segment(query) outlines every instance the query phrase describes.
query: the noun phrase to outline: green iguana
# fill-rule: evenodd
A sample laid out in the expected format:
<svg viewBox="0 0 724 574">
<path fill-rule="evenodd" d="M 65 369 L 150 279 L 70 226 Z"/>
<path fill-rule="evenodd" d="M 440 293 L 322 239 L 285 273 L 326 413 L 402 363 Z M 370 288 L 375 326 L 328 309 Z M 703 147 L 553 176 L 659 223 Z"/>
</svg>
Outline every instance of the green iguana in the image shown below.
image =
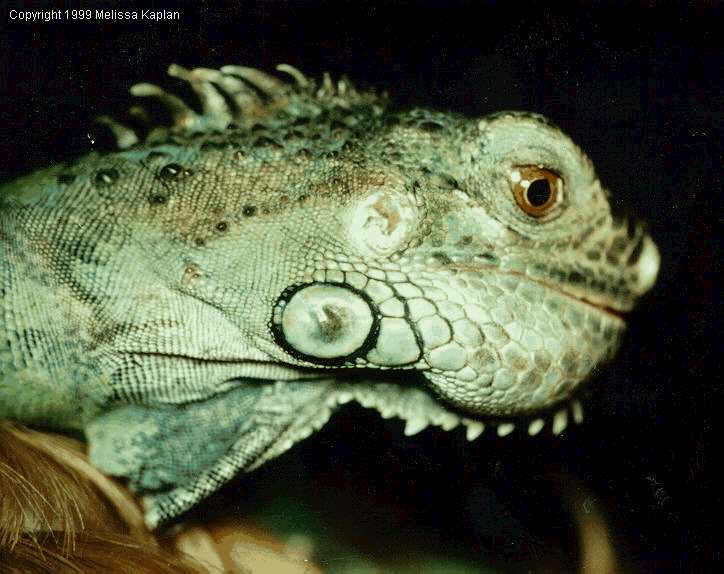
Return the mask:
<svg viewBox="0 0 724 574">
<path fill-rule="evenodd" d="M 146 502 L 146 522 L 151 528 L 184 512 L 240 472 L 256 468 L 323 426 L 337 405 L 353 400 L 406 420 L 406 435 L 434 424 L 449 429 L 463 425 L 471 441 L 490 423 L 502 437 L 520 423 L 533 435 L 549 423 L 556 434 L 583 415 L 573 392 L 616 350 L 625 324 L 621 317 L 654 283 L 660 262 L 657 249 L 640 224 L 612 212 L 607 196 L 585 155 L 547 119 L 530 113 L 507 112 L 476 119 L 422 109 L 395 111 L 382 96 L 357 91 L 347 81 L 315 83 L 290 66 L 277 68 L 293 78 L 287 83 L 251 68 L 228 66 L 220 70 L 169 68 L 170 75 L 187 83 L 198 98 L 198 109 L 151 83 L 133 86 L 132 94 L 153 105 L 132 107 L 125 121 L 99 118 L 115 137 L 118 149 L 47 168 L 4 185 L 1 195 L 0 281 L 0 418 L 84 435 L 94 465 L 108 474 L 125 477 Z M 167 122 L 157 121 L 148 109 L 163 110 Z"/>
</svg>

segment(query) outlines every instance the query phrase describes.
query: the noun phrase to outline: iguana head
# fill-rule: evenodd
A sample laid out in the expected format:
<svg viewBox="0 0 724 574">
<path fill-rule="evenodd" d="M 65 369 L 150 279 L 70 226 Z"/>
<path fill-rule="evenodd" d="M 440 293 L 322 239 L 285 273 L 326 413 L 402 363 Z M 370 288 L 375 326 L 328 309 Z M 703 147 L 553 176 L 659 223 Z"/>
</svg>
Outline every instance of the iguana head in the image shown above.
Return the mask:
<svg viewBox="0 0 724 574">
<path fill-rule="evenodd" d="M 589 160 L 572 141 L 543 117 L 524 113 L 503 113 L 476 120 L 417 110 L 384 118 L 377 132 L 335 159 L 335 167 L 312 183 L 316 190 L 305 216 L 327 222 L 307 236 L 297 234 L 295 241 L 309 245 L 302 280 L 292 282 L 281 291 L 269 319 L 271 333 L 289 361 L 305 365 L 367 369 L 413 369 L 419 371 L 440 400 L 475 415 L 508 415 L 532 412 L 568 399 L 580 383 L 615 352 L 625 324 L 621 316 L 654 284 L 659 264 L 658 249 L 639 223 L 615 215 Z"/>
<path fill-rule="evenodd" d="M 189 82 L 205 106 L 206 115 L 180 110 L 182 104 L 155 86 L 136 85 L 134 94 L 159 98 L 176 114 L 176 128 L 196 153 L 188 186 L 204 181 L 158 209 L 152 200 L 140 218 L 192 245 L 183 255 L 193 263 L 178 288 L 227 312 L 262 354 L 280 364 L 313 369 L 354 369 L 356 374 L 383 369 L 417 371 L 444 403 L 475 415 L 502 416 L 533 412 L 568 399 L 579 384 L 615 352 L 625 323 L 621 316 L 654 284 L 659 264 L 658 251 L 640 223 L 615 214 L 587 156 L 544 116 L 517 112 L 499 113 L 479 119 L 419 109 L 399 112 L 388 108 L 386 100 L 326 78 L 319 88 L 292 67 L 279 67 L 297 80 L 294 87 L 255 70 L 233 66 L 189 71 L 173 65 L 169 73 Z M 156 134 L 162 144 L 174 139 L 173 129 Z M 249 84 L 266 97 L 264 101 L 244 87 Z M 189 143 L 188 132 L 201 135 Z"/>
</svg>

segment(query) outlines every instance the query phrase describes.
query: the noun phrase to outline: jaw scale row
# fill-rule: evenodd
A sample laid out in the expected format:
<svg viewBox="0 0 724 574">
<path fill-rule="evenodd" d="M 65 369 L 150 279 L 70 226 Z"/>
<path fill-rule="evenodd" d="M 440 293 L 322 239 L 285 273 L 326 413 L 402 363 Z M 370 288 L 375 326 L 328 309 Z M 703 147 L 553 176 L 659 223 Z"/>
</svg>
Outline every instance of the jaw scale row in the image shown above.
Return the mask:
<svg viewBox="0 0 724 574">
<path fill-rule="evenodd" d="M 497 436 L 504 437 L 513 433 L 516 429 L 526 424 L 525 419 L 483 421 L 469 418 L 448 410 L 423 390 L 404 387 L 390 383 L 348 383 L 334 390 L 327 398 L 324 421 L 328 419 L 332 409 L 352 401 L 358 402 L 362 407 L 376 409 L 384 419 L 396 417 L 405 421 L 404 436 L 412 436 L 421 432 L 430 426 L 436 426 L 448 431 L 463 425 L 467 440 L 472 441 L 481 436 L 488 427 L 495 428 Z M 536 436 L 548 425 L 554 437 L 562 434 L 571 423 L 579 424 L 583 423 L 583 408 L 579 399 L 574 399 L 551 414 L 537 417 L 527 422 L 527 435 Z"/>
</svg>

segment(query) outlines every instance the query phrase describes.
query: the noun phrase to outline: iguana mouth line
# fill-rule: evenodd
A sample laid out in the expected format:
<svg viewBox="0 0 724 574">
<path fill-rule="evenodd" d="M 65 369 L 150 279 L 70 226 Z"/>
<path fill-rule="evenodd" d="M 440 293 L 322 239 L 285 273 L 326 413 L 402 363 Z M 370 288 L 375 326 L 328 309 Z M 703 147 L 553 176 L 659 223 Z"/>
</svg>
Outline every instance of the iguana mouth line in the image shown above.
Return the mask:
<svg viewBox="0 0 724 574">
<path fill-rule="evenodd" d="M 578 300 L 592 307 L 593 307 L 607 315 L 620 321 L 625 322 L 625 318 L 626 312 L 615 308 L 611 306 L 598 303 L 589 300 L 583 297 L 572 297 Z"/>
</svg>

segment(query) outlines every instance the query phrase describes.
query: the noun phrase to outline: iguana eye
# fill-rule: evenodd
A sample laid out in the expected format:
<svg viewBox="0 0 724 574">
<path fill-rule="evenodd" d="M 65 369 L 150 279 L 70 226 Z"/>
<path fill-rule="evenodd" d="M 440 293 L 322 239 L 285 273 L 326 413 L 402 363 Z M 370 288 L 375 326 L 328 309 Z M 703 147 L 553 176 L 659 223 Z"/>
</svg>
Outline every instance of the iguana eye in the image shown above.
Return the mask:
<svg viewBox="0 0 724 574">
<path fill-rule="evenodd" d="M 556 173 L 543 167 L 532 165 L 518 166 L 511 172 L 511 181 L 515 198 L 518 205 L 526 214 L 537 218 L 548 214 L 561 201 L 563 193 L 563 179 Z"/>
</svg>

